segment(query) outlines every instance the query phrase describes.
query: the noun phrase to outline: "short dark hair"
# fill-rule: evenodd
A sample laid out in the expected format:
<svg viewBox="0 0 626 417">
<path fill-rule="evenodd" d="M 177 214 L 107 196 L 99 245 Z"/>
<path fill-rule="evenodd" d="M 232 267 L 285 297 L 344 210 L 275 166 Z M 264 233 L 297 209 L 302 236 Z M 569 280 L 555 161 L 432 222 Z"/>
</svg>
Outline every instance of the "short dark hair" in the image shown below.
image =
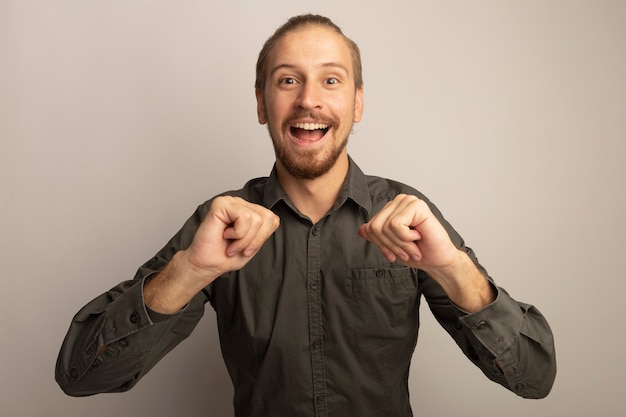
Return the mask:
<svg viewBox="0 0 626 417">
<path fill-rule="evenodd" d="M 264 44 L 259 54 L 256 67 L 256 74 L 255 89 L 262 91 L 265 86 L 267 75 L 267 63 L 270 54 L 274 46 L 282 37 L 291 32 L 309 25 L 316 25 L 329 28 L 343 37 L 349 47 L 352 59 L 353 69 L 356 89 L 362 87 L 363 83 L 361 60 L 360 51 L 358 45 L 344 34 L 340 28 L 330 19 L 324 16 L 312 14 L 305 14 L 292 17 L 286 23 L 279 27 L 269 39 Z"/>
</svg>

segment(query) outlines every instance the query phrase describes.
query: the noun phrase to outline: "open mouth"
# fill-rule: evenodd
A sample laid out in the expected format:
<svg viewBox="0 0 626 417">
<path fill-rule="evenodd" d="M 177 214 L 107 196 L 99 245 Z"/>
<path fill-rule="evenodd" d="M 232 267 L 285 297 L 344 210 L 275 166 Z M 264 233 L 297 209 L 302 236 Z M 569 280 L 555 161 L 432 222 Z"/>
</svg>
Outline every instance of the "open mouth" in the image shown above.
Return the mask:
<svg viewBox="0 0 626 417">
<path fill-rule="evenodd" d="M 301 141 L 306 142 L 314 142 L 318 141 L 323 138 L 329 129 L 329 125 L 322 123 L 295 123 L 290 127 L 290 131 L 291 135 Z"/>
</svg>

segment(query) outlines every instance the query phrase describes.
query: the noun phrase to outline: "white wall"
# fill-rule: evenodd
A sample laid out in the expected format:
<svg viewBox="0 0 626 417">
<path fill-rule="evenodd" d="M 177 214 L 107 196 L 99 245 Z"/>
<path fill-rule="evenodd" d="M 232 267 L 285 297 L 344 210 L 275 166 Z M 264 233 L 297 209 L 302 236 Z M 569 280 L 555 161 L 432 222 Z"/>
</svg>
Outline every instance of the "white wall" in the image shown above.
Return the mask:
<svg viewBox="0 0 626 417">
<path fill-rule="evenodd" d="M 366 172 L 396 178 L 419 188 L 432 198 L 476 251 L 493 276 L 517 298 L 537 305 L 551 322 L 557 341 L 559 372 L 552 396 L 540 401 L 523 400 L 486 380 L 461 354 L 423 308 L 423 329 L 411 373 L 411 390 L 416 416 L 624 416 L 626 407 L 619 397 L 626 382 L 623 327 L 626 178 L 626 2 L 617 1 L 393 1 L 377 2 L 321 0 L 314 2 L 280 0 L 231 2 L 143 0 L 73 1 L 0 0 L 0 247 L 2 287 L 0 294 L 0 415 L 5 416 L 229 416 L 231 389 L 219 351 L 211 308 L 195 333 L 129 393 L 77 399 L 62 395 L 52 376 L 57 352 L 73 314 L 90 299 L 127 278 L 173 234 L 198 204 L 224 189 L 238 188 L 250 177 L 268 175 L 274 157 L 265 129 L 256 123 L 253 83 L 255 58 L 265 38 L 291 15 L 311 11 L 329 15 L 362 47 L 366 86 L 366 116 L 351 139 L 351 154 Z"/>
</svg>

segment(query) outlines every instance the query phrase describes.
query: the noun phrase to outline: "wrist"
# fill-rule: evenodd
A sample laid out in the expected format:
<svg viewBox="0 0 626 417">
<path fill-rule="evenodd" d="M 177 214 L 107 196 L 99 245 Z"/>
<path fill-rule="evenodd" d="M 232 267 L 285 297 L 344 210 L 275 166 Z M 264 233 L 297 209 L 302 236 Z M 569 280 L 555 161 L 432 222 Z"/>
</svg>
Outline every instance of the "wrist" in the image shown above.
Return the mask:
<svg viewBox="0 0 626 417">
<path fill-rule="evenodd" d="M 212 282 L 212 281 L 225 272 L 216 270 L 218 269 L 199 265 L 193 261 L 192 253 L 188 250 L 181 250 L 174 255 L 171 262 L 176 270 L 178 275 L 182 278 L 186 279 L 192 287 L 199 286 L 198 291 L 200 290 Z"/>
<path fill-rule="evenodd" d="M 451 255 L 447 257 L 448 261 L 444 264 L 424 268 L 425 272 L 439 283 L 443 288 L 452 288 L 462 286 L 464 280 L 463 279 L 467 272 L 473 265 L 473 264 L 467 255 L 462 251 L 456 248 Z"/>
<path fill-rule="evenodd" d="M 451 301 L 464 311 L 473 312 L 480 310 L 495 300 L 495 293 L 487 278 L 481 273 L 474 263 L 465 252 L 458 250 L 453 262 L 444 267 L 434 268 L 425 272 L 439 283 Z"/>
<path fill-rule="evenodd" d="M 179 251 L 173 257 L 163 270 L 144 284 L 144 302 L 148 308 L 158 313 L 167 314 L 172 314 L 179 311 L 190 302 L 192 298 L 213 281 L 218 276 L 201 268 L 199 268 L 189 261 L 186 251 Z"/>
</svg>

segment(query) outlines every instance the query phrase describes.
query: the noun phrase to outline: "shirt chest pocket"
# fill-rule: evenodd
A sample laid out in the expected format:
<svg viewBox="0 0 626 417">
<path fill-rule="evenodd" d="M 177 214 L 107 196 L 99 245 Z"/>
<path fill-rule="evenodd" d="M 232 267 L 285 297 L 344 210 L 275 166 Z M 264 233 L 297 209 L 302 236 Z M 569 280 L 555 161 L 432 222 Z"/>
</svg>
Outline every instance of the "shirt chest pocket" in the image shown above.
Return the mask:
<svg viewBox="0 0 626 417">
<path fill-rule="evenodd" d="M 412 270 L 407 267 L 384 267 L 380 268 L 354 269 L 351 272 L 351 277 L 346 283 L 349 296 L 351 301 L 354 318 L 355 341 L 360 345 L 383 346 L 403 340 L 412 339 L 417 336 L 418 320 L 418 289 L 417 278 Z"/>
</svg>

